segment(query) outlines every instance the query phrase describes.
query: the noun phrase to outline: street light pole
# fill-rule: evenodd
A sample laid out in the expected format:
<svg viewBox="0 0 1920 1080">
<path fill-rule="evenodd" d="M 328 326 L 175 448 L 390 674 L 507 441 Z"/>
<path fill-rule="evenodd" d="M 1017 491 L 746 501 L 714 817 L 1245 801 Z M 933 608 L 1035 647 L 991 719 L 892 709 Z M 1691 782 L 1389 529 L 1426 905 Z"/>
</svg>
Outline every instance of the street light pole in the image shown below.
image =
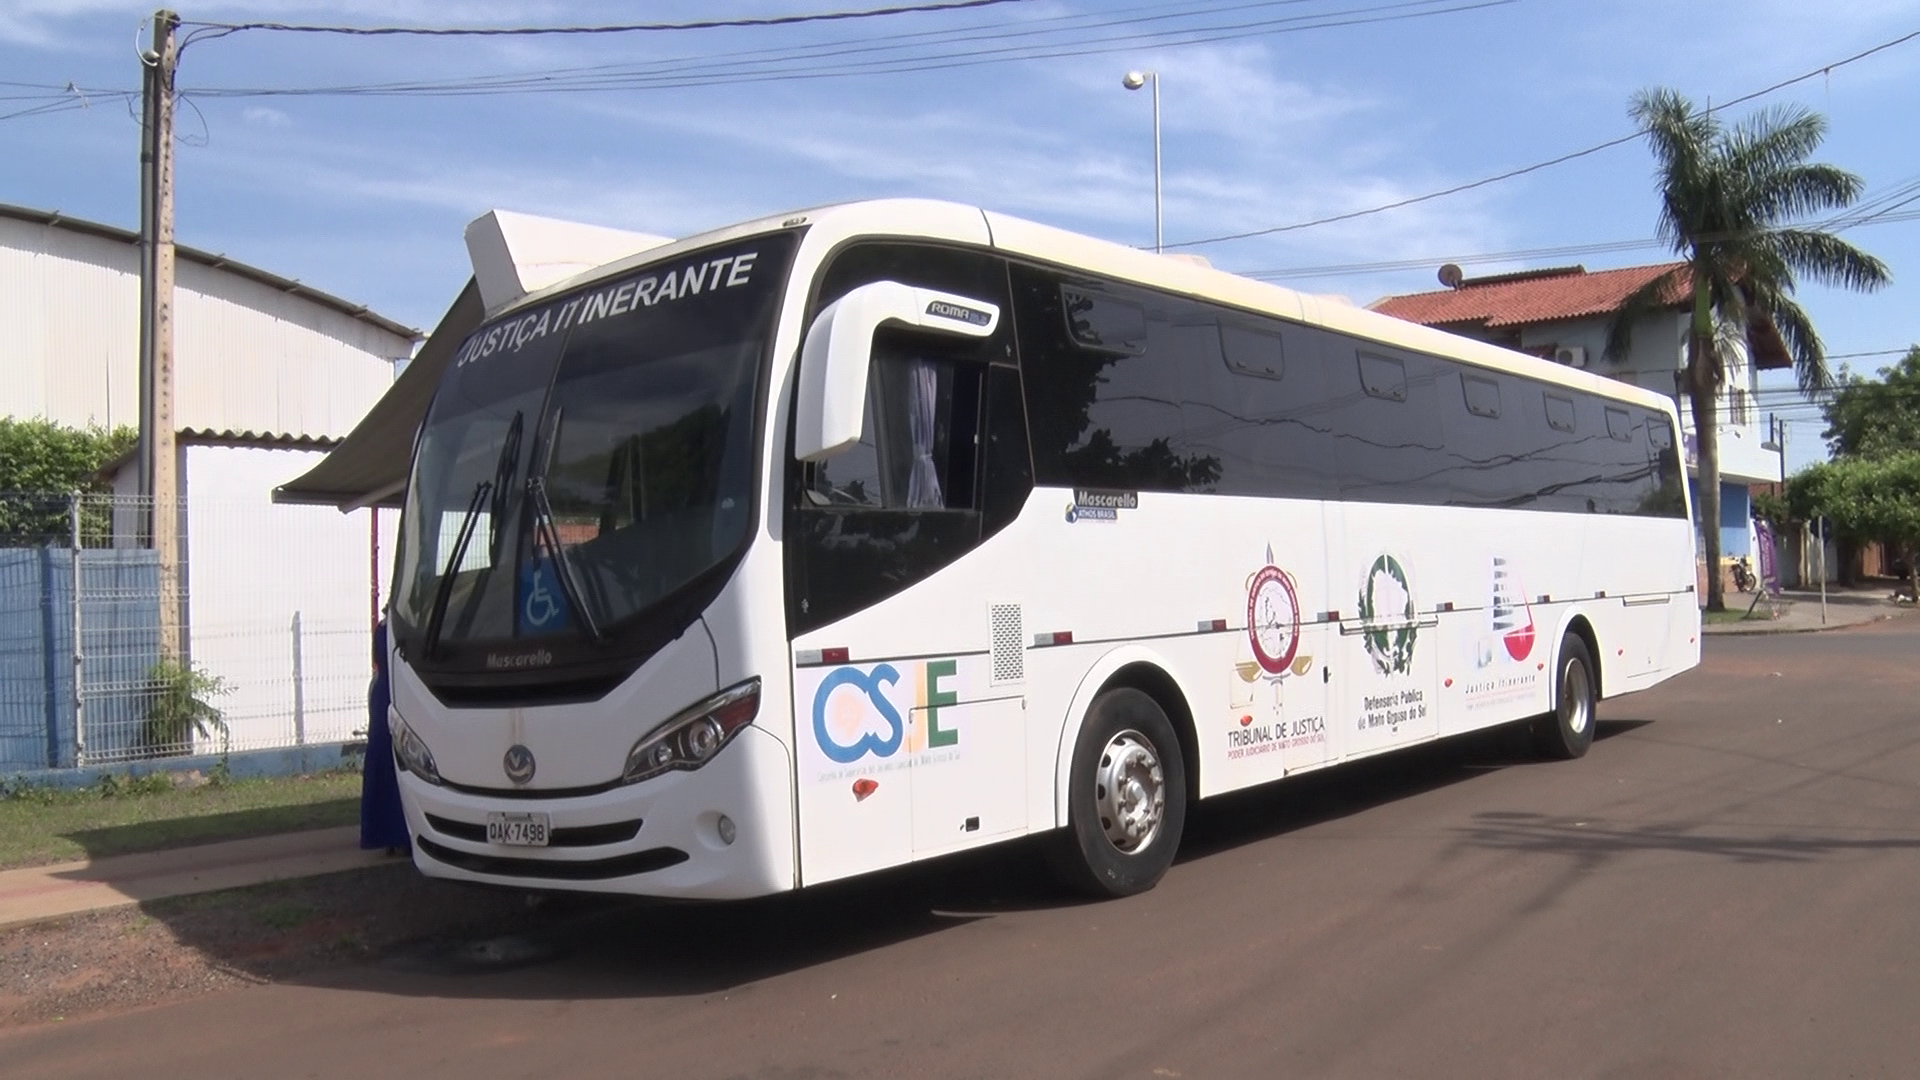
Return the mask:
<svg viewBox="0 0 1920 1080">
<path fill-rule="evenodd" d="M 1130 71 L 1123 78 L 1123 86 L 1131 91 L 1150 83 L 1152 88 L 1152 107 L 1154 175 L 1155 253 L 1163 252 L 1163 219 L 1160 87 L 1157 71 Z"/>
</svg>

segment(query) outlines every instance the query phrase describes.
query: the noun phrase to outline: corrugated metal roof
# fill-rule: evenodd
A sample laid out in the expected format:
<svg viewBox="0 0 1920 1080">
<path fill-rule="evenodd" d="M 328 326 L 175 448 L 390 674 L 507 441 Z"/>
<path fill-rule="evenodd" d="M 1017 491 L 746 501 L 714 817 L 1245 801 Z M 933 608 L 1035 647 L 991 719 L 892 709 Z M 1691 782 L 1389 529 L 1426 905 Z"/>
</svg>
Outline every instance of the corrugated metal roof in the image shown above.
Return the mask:
<svg viewBox="0 0 1920 1080">
<path fill-rule="evenodd" d="M 331 450 L 344 440 L 336 438 L 266 432 L 181 428 L 176 433 L 177 445 L 204 445 L 272 449 Z M 109 481 L 120 470 L 136 461 L 138 449 L 134 446 L 104 463 L 95 472 L 96 477 Z"/>
<path fill-rule="evenodd" d="M 332 309 L 396 335 L 418 341 L 425 337 L 420 331 L 375 313 L 365 305 L 357 304 L 301 283 L 237 261 L 224 255 L 176 244 L 177 257 L 254 281 Z M 0 203 L 0 216 L 119 241 L 135 246 L 141 243 L 140 233 L 105 224 L 66 216 L 57 211 L 46 211 Z"/>
<path fill-rule="evenodd" d="M 218 430 L 199 428 L 181 428 L 176 435 L 179 442 L 203 445 L 230 445 L 262 448 L 311 449 L 329 449 L 340 444 L 343 439 L 330 437 L 254 431 Z"/>
</svg>

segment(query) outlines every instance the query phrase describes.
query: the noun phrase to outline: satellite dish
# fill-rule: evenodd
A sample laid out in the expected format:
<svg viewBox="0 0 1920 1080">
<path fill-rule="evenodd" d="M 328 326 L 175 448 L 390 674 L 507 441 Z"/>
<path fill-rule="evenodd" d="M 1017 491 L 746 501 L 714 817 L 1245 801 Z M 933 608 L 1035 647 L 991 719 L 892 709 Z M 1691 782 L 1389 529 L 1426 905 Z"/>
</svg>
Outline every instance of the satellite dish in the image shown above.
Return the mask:
<svg viewBox="0 0 1920 1080">
<path fill-rule="evenodd" d="M 1459 289 L 1465 278 L 1461 267 L 1456 264 L 1448 263 L 1439 267 L 1438 278 L 1442 284 L 1451 289 Z"/>
</svg>

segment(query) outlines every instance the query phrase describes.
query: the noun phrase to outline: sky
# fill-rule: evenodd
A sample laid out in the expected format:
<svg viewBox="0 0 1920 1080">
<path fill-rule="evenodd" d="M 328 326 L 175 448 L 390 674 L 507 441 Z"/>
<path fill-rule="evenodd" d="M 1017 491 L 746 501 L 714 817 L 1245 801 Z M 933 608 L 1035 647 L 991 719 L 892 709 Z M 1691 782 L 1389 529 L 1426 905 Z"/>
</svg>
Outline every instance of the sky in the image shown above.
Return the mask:
<svg viewBox="0 0 1920 1080">
<path fill-rule="evenodd" d="M 432 328 L 470 273 L 461 230 L 495 207 L 675 236 L 794 209 L 859 198 L 917 195 L 962 201 L 1132 245 L 1154 243 L 1152 95 L 1121 86 L 1129 69 L 1160 76 L 1165 239 L 1171 245 L 1349 214 L 1488 178 L 1633 134 L 1627 105 L 1636 91 L 1664 85 L 1702 103 L 1726 102 L 1811 72 L 1813 77 L 1726 110 L 1731 121 L 1768 107 L 1812 108 L 1831 125 L 1817 158 L 1859 174 L 1869 199 L 1920 182 L 1920 36 L 1848 64 L 1840 61 L 1920 30 L 1918 0 L 1133 0 L 1019 0 L 966 10 L 804 24 L 591 35 L 484 37 L 356 36 L 248 30 L 194 40 L 181 55 L 176 238 L 309 284 L 416 327 Z M 1223 268 L 1357 301 L 1436 288 L 1439 264 L 1462 261 L 1470 275 L 1579 263 L 1592 270 L 1662 261 L 1651 156 L 1633 140 L 1555 166 L 1392 210 L 1237 240 L 1181 246 Z M 135 229 L 138 221 L 138 86 L 152 6 L 118 0 L 0 0 L 0 201 Z M 639 0 L 623 2 L 360 0 L 208 1 L 178 8 L 188 23 L 290 22 L 361 26 L 546 26 L 706 20 L 893 6 L 910 0 Z M 1920 339 L 1920 222 L 1893 214 L 1842 234 L 1888 264 L 1894 284 L 1867 296 L 1804 283 L 1799 295 L 1839 365 L 1870 374 Z M 1819 412 L 1776 372 L 1763 376 L 1762 408 L 1790 419 L 1789 466 L 1824 457 Z M 511 93 L 313 93 L 393 83 L 443 88 L 517 77 Z M 1594 253 L 1542 250 L 1637 241 L 1647 245 Z"/>
</svg>

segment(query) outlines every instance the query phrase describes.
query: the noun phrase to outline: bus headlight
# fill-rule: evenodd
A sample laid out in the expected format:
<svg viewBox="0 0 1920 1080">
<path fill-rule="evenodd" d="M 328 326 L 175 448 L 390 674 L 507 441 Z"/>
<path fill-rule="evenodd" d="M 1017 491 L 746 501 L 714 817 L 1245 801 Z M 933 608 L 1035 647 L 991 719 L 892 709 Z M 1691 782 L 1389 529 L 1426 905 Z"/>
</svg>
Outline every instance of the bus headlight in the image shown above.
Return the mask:
<svg viewBox="0 0 1920 1080">
<path fill-rule="evenodd" d="M 760 698 L 761 679 L 755 677 L 725 690 L 681 712 L 643 737 L 629 752 L 621 781 L 628 784 L 639 782 L 668 771 L 697 769 L 709 761 L 756 717 Z"/>
<path fill-rule="evenodd" d="M 389 707 L 389 724 L 395 752 L 401 766 L 421 779 L 437 786 L 442 783 L 434 758 L 424 743 L 401 719 L 397 711 Z"/>
</svg>

